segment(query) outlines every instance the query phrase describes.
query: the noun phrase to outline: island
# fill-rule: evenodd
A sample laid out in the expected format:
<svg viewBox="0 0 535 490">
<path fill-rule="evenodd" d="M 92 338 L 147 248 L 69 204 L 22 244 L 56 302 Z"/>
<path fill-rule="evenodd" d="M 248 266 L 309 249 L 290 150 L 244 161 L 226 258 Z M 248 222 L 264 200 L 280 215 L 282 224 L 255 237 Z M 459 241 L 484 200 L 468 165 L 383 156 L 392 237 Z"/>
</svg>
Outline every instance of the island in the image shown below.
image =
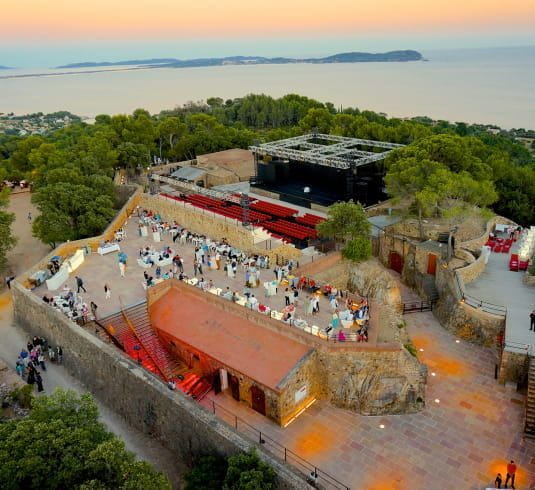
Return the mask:
<svg viewBox="0 0 535 490">
<path fill-rule="evenodd" d="M 130 60 L 114 62 L 85 62 L 68 64 L 56 67 L 58 69 L 89 68 L 129 66 L 143 66 L 149 68 L 157 68 L 161 67 L 174 68 L 201 67 L 232 65 L 285 64 L 306 63 L 317 64 L 340 63 L 381 62 L 396 62 L 423 61 L 423 55 L 417 51 L 411 50 L 398 50 L 381 53 L 351 52 L 335 54 L 327 57 L 317 58 L 300 58 L 245 56 L 240 56 L 205 58 L 188 59 L 184 60 L 172 58 L 163 58 L 136 60 Z"/>
</svg>

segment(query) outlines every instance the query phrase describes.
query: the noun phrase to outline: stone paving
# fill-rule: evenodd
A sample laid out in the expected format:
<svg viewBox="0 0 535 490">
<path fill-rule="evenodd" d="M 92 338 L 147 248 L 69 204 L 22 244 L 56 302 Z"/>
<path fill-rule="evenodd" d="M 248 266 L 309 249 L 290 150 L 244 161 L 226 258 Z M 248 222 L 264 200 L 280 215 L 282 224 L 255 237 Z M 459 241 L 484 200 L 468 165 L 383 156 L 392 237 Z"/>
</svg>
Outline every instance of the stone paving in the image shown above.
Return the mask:
<svg viewBox="0 0 535 490">
<path fill-rule="evenodd" d="M 143 300 L 146 296 L 142 283 L 144 282 L 143 272 L 147 270 L 150 275 L 155 276 L 155 267 L 144 269 L 137 264 L 140 248 L 153 245 L 156 250 L 162 250 L 167 244 L 184 259 L 184 273 L 193 278 L 193 264 L 194 248 L 192 244 L 180 245 L 178 239 L 174 244 L 169 234 L 163 234 L 161 242 L 155 243 L 151 237 L 140 237 L 138 233 L 138 217 L 132 217 L 126 225 L 127 238 L 120 242 L 120 247 L 128 256 L 128 264 L 125 277 L 120 277 L 117 252 L 101 256 L 94 252 L 86 257 L 84 263 L 74 272 L 66 282 L 71 288 L 76 289 L 75 280 L 76 275 L 83 279 L 87 294 L 81 293 L 83 299 L 88 305 L 91 300 L 98 304 L 98 317 L 103 317 L 120 310 L 121 304 L 125 307 Z M 204 266 L 202 275 L 198 273 L 197 278 L 203 277 L 207 280 L 213 280 L 214 286 L 224 289 L 228 286 L 240 294 L 244 291 L 245 271 L 240 265 L 235 278 L 229 278 L 223 270 L 212 270 Z M 273 310 L 281 311 L 285 307 L 284 287 L 279 287 L 277 295 L 265 298 L 265 290 L 261 284 L 274 279 L 273 265 L 268 269 L 262 269 L 260 275 L 261 286 L 250 291 L 257 297 L 260 303 L 267 305 Z M 320 297 L 320 312 L 314 316 L 305 314 L 304 301 L 306 293 L 300 292 L 295 318 L 305 318 L 310 325 L 316 325 L 322 328 L 330 324 L 332 313 L 329 303 L 325 297 Z M 49 292 L 44 284 L 33 290 L 38 296 L 58 294 L 62 292 L 61 286 L 56 292 Z M 104 283 L 111 287 L 111 300 L 105 300 Z M 171 270 L 172 266 L 162 268 L 162 273 Z M 370 343 L 376 335 L 370 331 Z"/>
<path fill-rule="evenodd" d="M 501 386 L 494 380 L 494 355 L 490 350 L 459 341 L 441 327 L 431 313 L 418 313 L 406 316 L 409 332 L 418 351 L 419 358 L 430 367 L 426 407 L 421 413 L 407 415 L 367 417 L 334 407 L 325 401 L 318 401 L 286 428 L 281 428 L 264 417 L 226 395 L 211 396 L 216 402 L 278 442 L 354 489 L 483 489 L 492 486 L 497 471 L 505 475 L 505 463 L 512 458 L 519 466 L 516 488 L 535 488 L 535 443 L 523 441 L 522 437 L 524 397 Z"/>
</svg>

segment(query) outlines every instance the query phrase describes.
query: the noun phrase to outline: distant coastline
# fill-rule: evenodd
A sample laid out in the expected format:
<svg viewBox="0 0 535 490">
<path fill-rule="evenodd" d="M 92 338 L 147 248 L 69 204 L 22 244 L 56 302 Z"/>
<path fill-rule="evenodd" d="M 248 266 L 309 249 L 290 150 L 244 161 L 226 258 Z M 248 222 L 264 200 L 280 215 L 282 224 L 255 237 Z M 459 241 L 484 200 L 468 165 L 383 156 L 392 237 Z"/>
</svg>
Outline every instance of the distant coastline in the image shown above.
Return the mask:
<svg viewBox="0 0 535 490">
<path fill-rule="evenodd" d="M 86 62 L 63 65 L 56 67 L 56 69 L 91 68 L 100 67 L 129 66 L 145 66 L 153 68 L 160 67 L 169 67 L 173 68 L 214 66 L 233 65 L 311 63 L 317 64 L 330 63 L 388 62 L 396 62 L 419 61 L 423 60 L 422 54 L 413 50 L 399 50 L 382 53 L 349 52 L 345 53 L 338 53 L 331 56 L 319 58 L 297 58 L 275 57 L 271 58 L 258 56 L 241 56 L 189 59 L 183 60 L 171 58 L 132 60 L 113 62 Z"/>
<path fill-rule="evenodd" d="M 161 58 L 141 60 L 130 60 L 114 62 L 84 62 L 58 66 L 53 69 L 60 70 L 71 70 L 89 68 L 89 70 L 52 72 L 0 75 L 0 79 L 29 78 L 89 74 L 104 72 L 157 69 L 158 68 L 195 68 L 225 66 L 263 65 L 284 64 L 323 64 L 346 63 L 393 62 L 426 61 L 420 52 L 412 50 L 404 50 L 402 51 L 392 51 L 384 53 L 365 53 L 359 52 L 339 53 L 331 56 L 320 58 L 286 58 L 282 57 L 272 58 L 245 56 L 238 56 L 219 58 L 203 58 L 187 60 L 179 60 L 171 58 Z"/>
</svg>

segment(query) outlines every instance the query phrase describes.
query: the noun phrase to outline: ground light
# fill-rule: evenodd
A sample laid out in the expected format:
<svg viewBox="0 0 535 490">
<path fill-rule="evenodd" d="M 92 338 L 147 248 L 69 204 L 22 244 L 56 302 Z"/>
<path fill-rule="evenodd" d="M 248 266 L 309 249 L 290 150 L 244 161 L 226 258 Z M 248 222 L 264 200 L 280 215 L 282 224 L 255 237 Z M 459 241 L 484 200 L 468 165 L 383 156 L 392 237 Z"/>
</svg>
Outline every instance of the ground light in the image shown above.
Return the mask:
<svg viewBox="0 0 535 490">
<path fill-rule="evenodd" d="M 424 349 L 422 348 L 419 349 L 420 352 L 424 352 Z"/>
<path fill-rule="evenodd" d="M 434 403 L 438 403 L 436 404 L 440 403 L 440 401 L 437 397 L 434 401 L 436 402 Z"/>
<path fill-rule="evenodd" d="M 458 339 L 455 340 L 456 343 L 460 343 L 460 340 Z"/>
<path fill-rule="evenodd" d="M 384 424 L 380 424 L 379 427 L 379 428 L 384 429 L 385 427 L 385 425 Z"/>
<path fill-rule="evenodd" d="M 307 409 L 314 403 L 318 400 L 317 399 L 313 399 L 303 408 L 296 413 L 283 427 L 285 428 L 289 425 Z"/>
<path fill-rule="evenodd" d="M 434 377 L 437 375 L 435 374 L 437 373 L 433 372 L 430 374 Z"/>
</svg>

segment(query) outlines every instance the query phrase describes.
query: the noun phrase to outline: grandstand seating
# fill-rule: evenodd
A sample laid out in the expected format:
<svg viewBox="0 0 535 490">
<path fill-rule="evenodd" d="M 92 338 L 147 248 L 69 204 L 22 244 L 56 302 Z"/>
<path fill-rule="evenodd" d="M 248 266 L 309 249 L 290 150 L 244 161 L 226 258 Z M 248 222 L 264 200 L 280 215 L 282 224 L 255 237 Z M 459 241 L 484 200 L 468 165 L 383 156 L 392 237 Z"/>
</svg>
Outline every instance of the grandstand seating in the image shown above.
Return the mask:
<svg viewBox="0 0 535 490">
<path fill-rule="evenodd" d="M 287 207 L 265 201 L 259 200 L 250 204 L 250 209 L 269 214 L 275 217 L 282 218 L 288 218 L 297 214 L 298 211 L 292 208 Z"/>
<path fill-rule="evenodd" d="M 314 227 L 319 223 L 325 220 L 325 218 L 307 213 L 305 215 L 296 217 L 295 220 L 298 223 L 302 224 L 306 226 Z"/>
</svg>

